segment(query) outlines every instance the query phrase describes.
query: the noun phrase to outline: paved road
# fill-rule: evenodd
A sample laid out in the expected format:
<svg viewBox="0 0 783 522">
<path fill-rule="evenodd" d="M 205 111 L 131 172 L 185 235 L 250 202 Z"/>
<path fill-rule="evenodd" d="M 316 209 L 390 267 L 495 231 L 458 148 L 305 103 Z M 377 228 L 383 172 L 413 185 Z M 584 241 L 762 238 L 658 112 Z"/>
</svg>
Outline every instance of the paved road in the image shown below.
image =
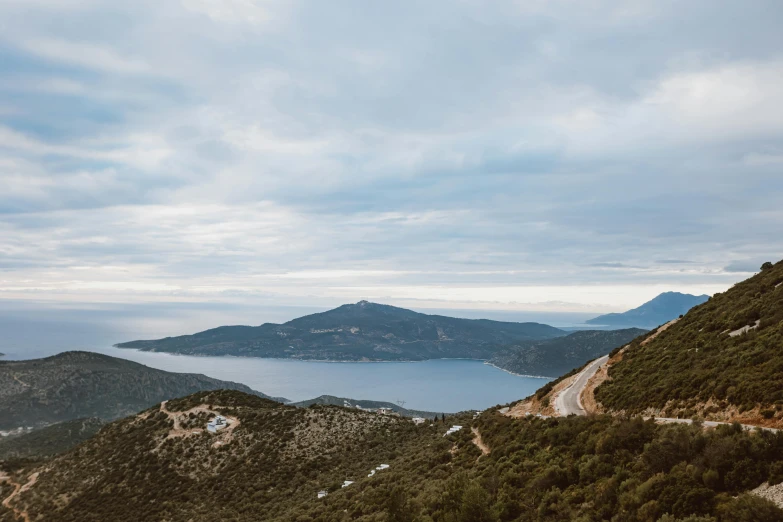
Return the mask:
<svg viewBox="0 0 783 522">
<path fill-rule="evenodd" d="M 583 416 L 587 414 L 582 406 L 579 396 L 589 380 L 608 359 L 608 355 L 595 360 L 589 365 L 579 374 L 572 384 L 561 392 L 556 396 L 554 409 L 558 416 L 579 415 Z M 661 423 L 679 423 L 690 424 L 694 421 L 690 419 L 684 419 L 664 418 L 656 417 L 656 422 Z M 716 427 L 722 424 L 729 424 L 731 423 L 712 421 L 703 421 L 704 427 Z M 741 424 L 744 430 L 756 430 L 757 426 Z M 776 432 L 781 430 L 770 428 L 758 427 L 762 430 Z"/>
<path fill-rule="evenodd" d="M 597 372 L 601 365 L 607 362 L 609 356 L 607 355 L 594 361 L 585 368 L 580 373 L 571 385 L 565 389 L 556 396 L 554 408 L 558 416 L 567 416 L 572 414 L 586 416 L 586 412 L 582 406 L 579 397 L 582 391 L 591 377 Z"/>
</svg>

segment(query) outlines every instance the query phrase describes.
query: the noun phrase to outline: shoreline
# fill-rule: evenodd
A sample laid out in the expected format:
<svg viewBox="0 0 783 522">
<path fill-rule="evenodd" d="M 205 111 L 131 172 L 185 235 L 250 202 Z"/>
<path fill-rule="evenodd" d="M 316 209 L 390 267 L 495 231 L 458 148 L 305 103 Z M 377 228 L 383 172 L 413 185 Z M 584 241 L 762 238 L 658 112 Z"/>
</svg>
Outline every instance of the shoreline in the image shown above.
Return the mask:
<svg viewBox="0 0 783 522">
<path fill-rule="evenodd" d="M 552 380 L 556 377 L 527 374 L 522 374 L 511 371 L 498 366 L 484 359 L 466 358 L 439 358 L 412 360 L 345 360 L 313 359 L 274 357 L 263 357 L 239 355 L 215 355 L 193 354 L 160 351 L 142 350 L 138 348 L 123 348 L 113 344 L 111 348 L 119 350 L 132 350 L 137 352 L 146 353 L 164 354 L 174 356 L 227 358 L 286 361 L 311 362 L 338 364 L 360 364 L 371 363 L 398 364 L 421 363 L 432 361 L 477 361 L 509 374 L 519 377 Z"/>
<path fill-rule="evenodd" d="M 524 374 L 520 374 L 500 367 L 488 361 L 484 361 L 485 365 L 491 366 L 497 369 L 515 376 L 520 377 L 529 378 L 544 379 L 552 381 L 557 377 L 552 377 L 536 375 Z"/>
</svg>

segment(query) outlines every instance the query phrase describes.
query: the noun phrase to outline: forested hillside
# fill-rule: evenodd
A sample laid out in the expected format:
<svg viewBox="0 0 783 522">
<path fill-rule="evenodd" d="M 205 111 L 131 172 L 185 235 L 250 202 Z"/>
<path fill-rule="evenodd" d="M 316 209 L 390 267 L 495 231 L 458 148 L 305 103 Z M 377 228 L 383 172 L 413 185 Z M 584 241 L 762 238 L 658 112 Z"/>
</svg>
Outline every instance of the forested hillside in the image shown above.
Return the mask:
<svg viewBox="0 0 783 522">
<path fill-rule="evenodd" d="M 596 398 L 608 409 L 632 413 L 647 412 L 669 417 L 700 415 L 719 420 L 729 419 L 758 424 L 783 426 L 783 261 L 773 265 L 769 263 L 756 275 L 693 309 L 680 320 L 648 342 L 638 338 L 626 349 L 617 351 L 609 370 L 609 379 L 596 390 Z"/>
<path fill-rule="evenodd" d="M 746 493 L 764 482 L 779 483 L 783 478 L 783 433 L 749 433 L 731 425 L 704 431 L 700 426 L 658 425 L 651 421 L 603 416 L 558 419 L 510 418 L 491 408 L 474 420 L 472 414 L 459 415 L 440 422 L 416 426 L 409 420 L 332 406 L 294 408 L 237 392 L 203 392 L 151 408 L 137 416 L 114 422 L 78 448 L 39 467 L 13 468 L 11 482 L 29 485 L 9 505 L 32 520 L 85 521 L 115 521 L 160 520 L 201 522 L 213 520 L 299 522 L 363 521 L 472 522 L 608 520 L 620 521 L 767 522 L 783 520 L 783 512 L 770 502 Z M 204 432 L 204 425 L 218 412 L 228 419 L 229 427 L 215 435 Z M 443 436 L 453 423 L 464 427 L 453 435 Z M 319 491 L 328 492 L 325 498 L 316 498 Z M 0 520 L 11 521 L 9 511 Z"/>
<path fill-rule="evenodd" d="M 645 330 L 634 328 L 606 331 L 579 331 L 563 337 L 540 341 L 528 341 L 507 347 L 495 354 L 490 361 L 494 365 L 517 374 L 558 377 L 582 365 L 588 361 L 607 354 L 615 348 L 622 346 L 645 332 Z"/>
<path fill-rule="evenodd" d="M 266 397 L 242 384 L 214 379 L 203 375 L 174 373 L 150 368 L 134 362 L 90 352 L 65 352 L 48 358 L 22 361 L 0 361 L 0 429 L 12 429 L 21 426 L 38 426 L 80 418 L 93 417 L 110 420 L 134 413 L 162 400 L 187 395 L 201 390 L 234 389 Z"/>
</svg>

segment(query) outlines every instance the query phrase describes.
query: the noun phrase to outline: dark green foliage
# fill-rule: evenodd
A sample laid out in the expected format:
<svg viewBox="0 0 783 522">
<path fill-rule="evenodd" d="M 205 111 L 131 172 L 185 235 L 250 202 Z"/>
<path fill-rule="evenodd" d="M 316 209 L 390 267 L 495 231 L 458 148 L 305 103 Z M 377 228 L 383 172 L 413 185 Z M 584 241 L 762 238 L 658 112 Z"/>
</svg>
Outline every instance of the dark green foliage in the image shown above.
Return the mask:
<svg viewBox="0 0 783 522">
<path fill-rule="evenodd" d="M 389 493 L 386 504 L 387 522 L 414 522 L 415 518 L 414 510 L 410 504 L 407 493 L 402 487 L 396 487 Z"/>
<path fill-rule="evenodd" d="M 166 415 L 152 408 L 138 418 L 122 420 L 105 427 L 95 439 L 47 464 L 34 489 L 23 494 L 20 503 L 43 520 L 115 521 L 138 520 L 204 521 L 217 519 L 239 521 L 402 521 L 407 522 L 658 521 L 725 522 L 737 520 L 782 520 L 783 512 L 767 501 L 741 494 L 768 480 L 778 480 L 783 469 L 783 434 L 745 431 L 733 425 L 706 431 L 699 426 L 658 425 L 651 421 L 603 416 L 556 419 L 513 419 L 488 410 L 473 422 L 472 415 L 455 415 L 452 421 L 466 428 L 445 438 L 443 424 L 416 427 L 408 420 L 329 406 L 298 409 L 234 392 L 218 391 L 169 402 L 170 411 L 184 411 L 207 401 L 215 408 L 242 421 L 229 443 L 216 448 L 213 436 L 203 435 L 165 440 L 170 424 Z M 492 452 L 484 457 L 472 442 L 471 422 Z M 368 479 L 367 471 L 382 462 L 392 467 Z M 324 488 L 332 493 L 318 501 L 314 494 Z M 346 489 L 338 486 L 345 478 L 357 481 Z M 70 500 L 64 505 L 57 500 L 65 493 Z"/>
<path fill-rule="evenodd" d="M 41 426 L 73 419 L 92 417 L 111 420 L 134 413 L 168 398 L 184 396 L 201 390 L 232 389 L 267 397 L 244 385 L 215 379 L 198 374 L 173 373 L 155 369 L 130 361 L 90 352 L 65 352 L 48 358 L 22 361 L 0 361 L 0 429 L 12 429 L 22 426 Z"/>
<path fill-rule="evenodd" d="M 640 412 L 648 408 L 666 408 L 679 414 L 699 412 L 708 416 L 711 411 L 698 408 L 711 399 L 717 412 L 732 404 L 744 412 L 758 408 L 764 412 L 757 415 L 763 420 L 779 423 L 783 414 L 778 406 L 783 405 L 783 284 L 783 261 L 722 293 L 717 294 L 707 302 L 693 309 L 679 321 L 643 347 L 639 338 L 624 353 L 621 361 L 610 367 L 610 379 L 597 389 L 596 397 L 606 407 L 631 413 Z M 746 326 L 753 328 L 735 337 L 728 334 Z"/>
<path fill-rule="evenodd" d="M 495 354 L 490 361 L 494 365 L 514 373 L 531 375 L 557 377 L 582 366 L 589 361 L 607 354 L 613 349 L 624 345 L 647 331 L 636 328 L 608 331 L 579 331 L 563 337 L 540 341 L 528 341 L 507 347 Z"/>
<path fill-rule="evenodd" d="M 192 354 L 236 355 L 324 360 L 420 360 L 442 358 L 462 358 L 489 359 L 501 346 L 524 340 L 548 339 L 564 335 L 563 330 L 537 323 L 520 323 L 465 319 L 423 314 L 400 308 L 363 301 L 356 304 L 344 305 L 333 310 L 298 318 L 281 325 L 268 323 L 257 327 L 243 326 L 226 326 L 194 334 L 151 341 L 134 341 L 117 345 L 122 348 Z"/>
</svg>

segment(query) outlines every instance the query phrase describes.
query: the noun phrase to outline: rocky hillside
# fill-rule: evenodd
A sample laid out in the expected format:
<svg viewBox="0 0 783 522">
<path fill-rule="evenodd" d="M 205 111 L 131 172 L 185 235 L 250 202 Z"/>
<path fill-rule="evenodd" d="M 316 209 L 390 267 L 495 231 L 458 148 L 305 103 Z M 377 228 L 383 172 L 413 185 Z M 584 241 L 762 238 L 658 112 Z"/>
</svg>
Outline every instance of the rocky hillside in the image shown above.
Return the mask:
<svg viewBox="0 0 783 522">
<path fill-rule="evenodd" d="M 588 361 L 607 354 L 615 348 L 622 346 L 645 332 L 643 329 L 632 328 L 608 331 L 581 331 L 562 337 L 540 341 L 530 341 L 507 347 L 494 355 L 490 362 L 496 366 L 518 374 L 557 377 L 583 365 Z"/>
<path fill-rule="evenodd" d="M 596 398 L 605 409 L 630 413 L 646 412 L 668 417 L 697 415 L 716 420 L 736 420 L 747 423 L 783 426 L 783 262 L 778 262 L 722 294 L 717 294 L 707 302 L 693 309 L 680 320 L 652 339 L 637 339 L 628 347 L 615 353 L 608 373 L 609 379 L 596 390 Z"/>
<path fill-rule="evenodd" d="M 540 340 L 566 335 L 562 330 L 538 323 L 520 323 L 463 319 L 423 314 L 401 308 L 362 301 L 322 313 L 309 315 L 281 324 L 266 324 L 259 326 L 225 326 L 190 335 L 153 340 L 122 343 L 117 347 L 143 350 L 190 354 L 229 355 L 351 361 L 374 360 L 421 360 L 439 358 L 464 358 L 489 359 L 500 346 L 524 340 Z"/>
<path fill-rule="evenodd" d="M 153 369 L 137 363 L 90 352 L 66 352 L 43 359 L 17 361 L 0 361 L 0 430 L 14 429 L 20 426 L 39 426 L 86 417 L 94 417 L 111 420 L 131 414 L 168 398 L 179 397 L 203 390 L 232 389 L 267 397 L 241 384 L 219 380 L 198 374 L 182 374 Z"/>
<path fill-rule="evenodd" d="M 659 326 L 686 313 L 692 308 L 707 301 L 710 296 L 684 294 L 677 292 L 665 292 L 637 308 L 621 313 L 613 313 L 600 316 L 585 322 L 590 324 L 613 327 L 637 327 L 649 329 Z"/>
<path fill-rule="evenodd" d="M 493 408 L 475 419 L 470 414 L 455 416 L 444 422 L 416 426 L 409 420 L 332 406 L 295 408 L 236 392 L 204 392 L 162 404 L 107 426 L 95 437 L 66 454 L 40 465 L 11 468 L 0 488 L 8 509 L 0 512 L 0 521 L 18 519 L 92 522 L 154 520 L 206 522 L 214 520 L 292 522 L 373 521 L 472 522 L 607 520 L 629 521 L 768 522 L 783 520 L 783 512 L 770 502 L 746 492 L 765 482 L 777 484 L 783 480 L 783 433 L 748 433 L 730 426 L 706 431 L 697 426 L 664 426 L 648 421 L 600 416 L 559 419 L 509 418 Z M 229 426 L 213 434 L 203 429 L 216 413 L 225 416 Z M 462 430 L 443 436 L 451 424 L 463 425 Z"/>
</svg>

